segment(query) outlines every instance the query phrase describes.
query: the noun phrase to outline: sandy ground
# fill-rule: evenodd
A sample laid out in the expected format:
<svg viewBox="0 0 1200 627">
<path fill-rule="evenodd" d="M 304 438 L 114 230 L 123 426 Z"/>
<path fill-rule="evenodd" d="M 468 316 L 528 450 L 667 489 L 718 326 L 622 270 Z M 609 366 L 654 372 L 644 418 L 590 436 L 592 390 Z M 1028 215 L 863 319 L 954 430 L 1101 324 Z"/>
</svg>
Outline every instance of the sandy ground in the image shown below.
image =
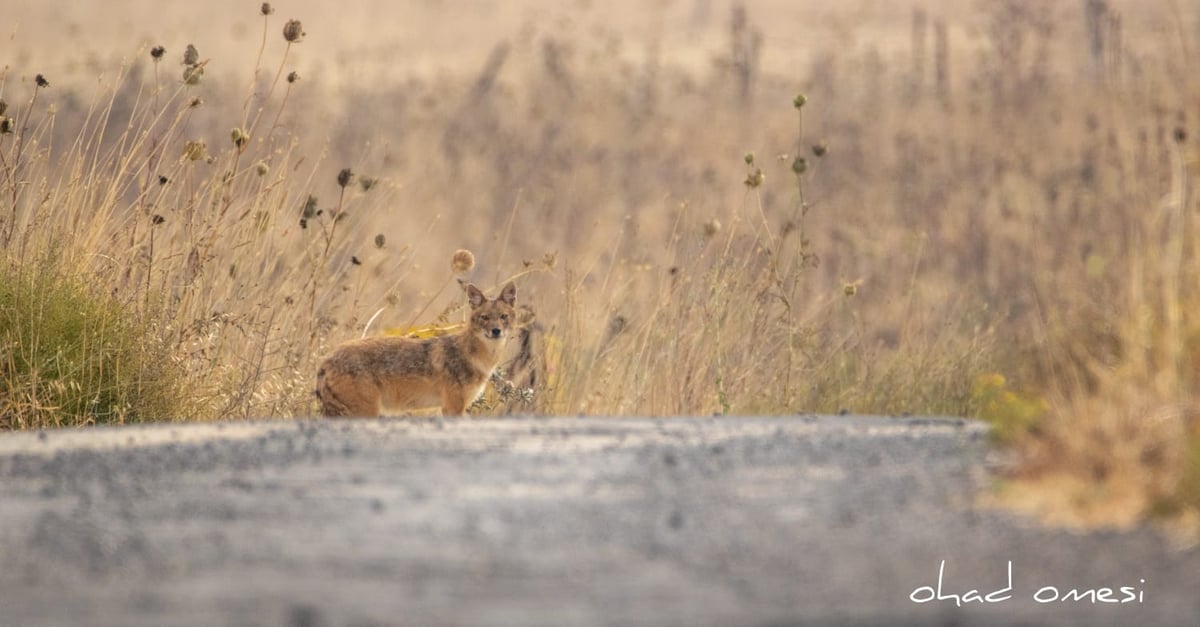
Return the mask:
<svg viewBox="0 0 1200 627">
<path fill-rule="evenodd" d="M 1 435 L 0 444 L 0 625 L 705 625 L 1040 624 L 1194 626 L 1200 613 L 1200 551 L 1176 549 L 1151 530 L 1078 534 L 1049 530 L 976 505 L 994 463 L 981 425 L 962 421 L 797 417 L 793 418 L 392 420 L 171 425 Z M 995 602 L 955 602 L 975 589 Z M 1074 589 L 1089 596 L 1040 603 Z M 936 595 L 940 567 L 944 600 L 913 602 Z"/>
</svg>

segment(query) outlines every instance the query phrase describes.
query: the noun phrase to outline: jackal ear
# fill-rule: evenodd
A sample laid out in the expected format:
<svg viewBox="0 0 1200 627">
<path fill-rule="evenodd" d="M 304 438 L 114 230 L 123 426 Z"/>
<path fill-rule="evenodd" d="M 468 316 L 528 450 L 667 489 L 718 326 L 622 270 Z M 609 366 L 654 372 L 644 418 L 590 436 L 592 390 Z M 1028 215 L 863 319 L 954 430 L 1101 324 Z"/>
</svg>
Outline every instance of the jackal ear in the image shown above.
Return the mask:
<svg viewBox="0 0 1200 627">
<path fill-rule="evenodd" d="M 498 299 L 511 306 L 515 305 L 516 288 L 514 283 L 510 282 L 503 289 Z"/>
<path fill-rule="evenodd" d="M 472 308 L 476 308 L 482 305 L 486 300 L 486 298 L 480 290 L 472 284 L 465 284 L 465 289 L 467 293 L 469 303 Z"/>
</svg>

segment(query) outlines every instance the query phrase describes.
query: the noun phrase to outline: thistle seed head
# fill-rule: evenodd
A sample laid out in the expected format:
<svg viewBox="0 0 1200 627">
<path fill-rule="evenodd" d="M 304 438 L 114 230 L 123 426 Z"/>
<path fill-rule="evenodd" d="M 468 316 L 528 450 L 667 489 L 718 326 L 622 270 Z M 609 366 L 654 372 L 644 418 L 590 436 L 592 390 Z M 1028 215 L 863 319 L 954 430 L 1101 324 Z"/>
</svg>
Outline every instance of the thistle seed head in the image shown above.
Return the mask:
<svg viewBox="0 0 1200 627">
<path fill-rule="evenodd" d="M 159 62 L 163 57 L 165 53 L 165 48 L 160 45 L 151 47 L 150 54 L 154 62 Z"/>
<path fill-rule="evenodd" d="M 268 2 L 264 2 L 261 4 L 260 11 L 261 15 L 268 16 L 274 13 L 274 7 Z"/>
<path fill-rule="evenodd" d="M 318 212 L 317 207 L 318 199 L 312 195 L 308 195 L 306 200 L 302 208 L 302 219 L 310 219 L 316 216 Z"/>
<path fill-rule="evenodd" d="M 305 35 L 301 22 L 298 20 L 292 19 L 287 22 L 283 29 L 283 35 L 286 41 L 290 43 L 299 42 Z"/>
<path fill-rule="evenodd" d="M 759 187 L 765 180 L 765 175 L 760 168 L 755 168 L 747 177 L 744 182 L 746 186 L 753 189 Z"/>
<path fill-rule="evenodd" d="M 235 145 L 236 147 L 240 148 L 244 146 L 248 140 L 250 138 L 245 131 L 239 127 L 235 127 L 230 131 L 231 140 Z"/>
<path fill-rule="evenodd" d="M 471 251 L 464 249 L 459 249 L 453 255 L 451 261 L 451 268 L 454 273 L 460 275 L 465 274 L 474 268 L 475 264 L 475 258 Z"/>
<path fill-rule="evenodd" d="M 793 106 L 797 109 L 801 109 L 807 102 L 807 97 L 801 93 L 796 96 L 793 101 Z"/>
<path fill-rule="evenodd" d="M 204 73 L 204 69 L 202 65 L 186 65 L 183 71 L 182 77 L 185 84 L 191 86 L 199 84 Z"/>
<path fill-rule="evenodd" d="M 49 81 L 40 73 L 35 76 L 35 83 L 37 87 L 41 88 L 45 88 L 49 86 Z"/>
<path fill-rule="evenodd" d="M 258 176 L 264 176 L 269 173 L 270 168 L 268 164 L 263 161 L 258 161 L 255 166 L 255 170 Z"/>
<path fill-rule="evenodd" d="M 797 157 L 792 164 L 792 169 L 795 174 L 800 175 L 804 173 L 807 169 L 807 160 L 803 157 Z"/>
<path fill-rule="evenodd" d="M 287 75 L 286 79 L 289 84 L 294 83 L 300 79 L 300 75 L 296 71 L 292 71 Z"/>
<path fill-rule="evenodd" d="M 15 123 L 14 119 L 10 117 L 0 117 L 0 134 L 10 134 L 14 131 Z"/>
<path fill-rule="evenodd" d="M 384 247 L 386 243 L 386 238 L 384 234 L 380 233 L 374 237 L 374 243 L 376 247 L 380 249 Z"/>
<path fill-rule="evenodd" d="M 202 140 L 193 140 L 185 143 L 184 150 L 184 154 L 185 158 L 191 161 L 197 161 L 204 160 L 207 156 L 207 152 L 206 143 Z"/>
<path fill-rule="evenodd" d="M 183 64 L 189 66 L 195 66 L 199 61 L 199 54 L 194 45 L 188 44 L 185 50 L 183 60 Z"/>
<path fill-rule="evenodd" d="M 353 181 L 354 174 L 350 168 L 344 168 L 337 174 L 337 182 L 340 187 L 345 188 Z"/>
</svg>

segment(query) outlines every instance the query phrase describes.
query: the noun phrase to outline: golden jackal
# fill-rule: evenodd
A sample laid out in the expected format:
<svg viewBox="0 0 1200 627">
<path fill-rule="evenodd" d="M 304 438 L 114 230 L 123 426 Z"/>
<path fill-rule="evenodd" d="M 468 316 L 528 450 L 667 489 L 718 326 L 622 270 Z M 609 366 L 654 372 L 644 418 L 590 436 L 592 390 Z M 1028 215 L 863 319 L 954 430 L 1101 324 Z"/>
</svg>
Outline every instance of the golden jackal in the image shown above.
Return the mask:
<svg viewBox="0 0 1200 627">
<path fill-rule="evenodd" d="M 443 416 L 459 415 L 482 394 L 485 385 L 500 361 L 505 344 L 516 321 L 514 284 L 508 283 L 496 300 L 488 300 L 478 288 L 469 284 L 465 286 L 471 310 L 470 320 L 466 328 L 456 334 L 420 340 L 398 337 L 375 337 L 346 342 L 336 349 L 324 360 L 317 374 L 317 393 L 324 416 L 337 417 L 355 416 L 364 417 L 381 415 L 384 410 L 409 410 L 440 406 Z"/>
</svg>

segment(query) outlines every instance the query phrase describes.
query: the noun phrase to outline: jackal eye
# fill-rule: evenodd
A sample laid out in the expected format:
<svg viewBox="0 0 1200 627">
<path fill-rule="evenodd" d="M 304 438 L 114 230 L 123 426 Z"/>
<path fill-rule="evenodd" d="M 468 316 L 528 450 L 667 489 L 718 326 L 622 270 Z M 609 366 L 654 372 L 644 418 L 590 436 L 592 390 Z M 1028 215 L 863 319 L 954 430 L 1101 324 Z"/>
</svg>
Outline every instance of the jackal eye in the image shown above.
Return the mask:
<svg viewBox="0 0 1200 627">
<path fill-rule="evenodd" d="M 500 317 L 501 320 L 507 321 L 509 317 L 507 314 L 501 314 Z"/>
</svg>

